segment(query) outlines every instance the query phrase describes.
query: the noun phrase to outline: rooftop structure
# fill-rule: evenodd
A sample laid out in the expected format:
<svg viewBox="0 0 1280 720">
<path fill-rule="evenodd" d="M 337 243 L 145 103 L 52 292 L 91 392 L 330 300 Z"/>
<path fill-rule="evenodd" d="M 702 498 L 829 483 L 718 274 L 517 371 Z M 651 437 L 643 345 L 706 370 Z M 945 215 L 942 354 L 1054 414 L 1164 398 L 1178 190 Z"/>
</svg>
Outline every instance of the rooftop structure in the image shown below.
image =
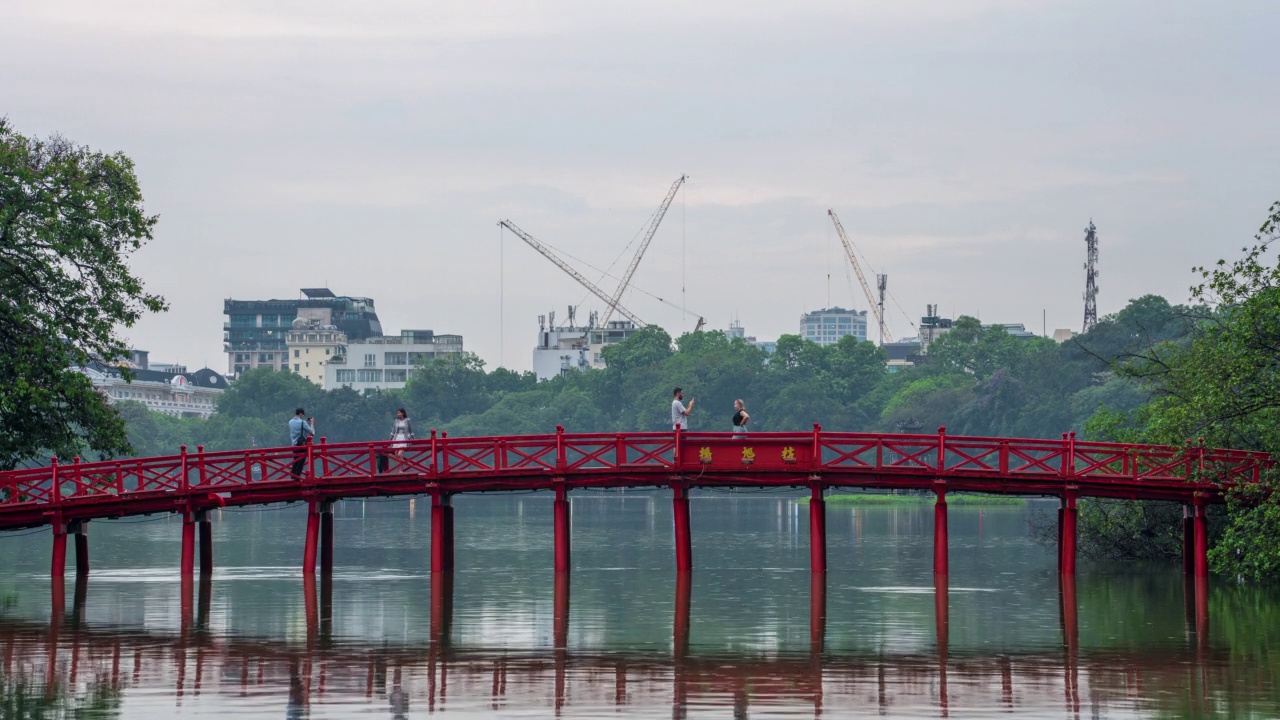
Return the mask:
<svg viewBox="0 0 1280 720">
<path fill-rule="evenodd" d="M 833 345 L 846 336 L 854 336 L 860 341 L 867 340 L 867 311 L 848 310 L 838 307 L 833 307 L 802 314 L 800 321 L 800 336 L 804 339 L 823 345 Z"/>
<path fill-rule="evenodd" d="M 460 356 L 463 352 L 463 337 L 459 335 L 436 335 L 433 331 L 406 329 L 397 336 L 383 336 L 347 341 L 345 354 L 335 356 L 324 364 L 324 387 L 327 391 L 347 386 L 360 391 L 378 389 L 397 389 L 405 387 L 409 375 L 415 367 L 427 364 L 437 359 Z"/>
<path fill-rule="evenodd" d="M 289 300 L 225 300 L 224 349 L 228 355 L 228 370 L 233 376 L 250 368 L 265 367 L 280 370 L 289 367 L 287 335 L 296 319 L 316 320 L 322 325 L 333 325 L 351 340 L 381 336 L 382 330 L 372 298 L 338 296 L 326 288 L 303 288 L 301 298 Z"/>
</svg>

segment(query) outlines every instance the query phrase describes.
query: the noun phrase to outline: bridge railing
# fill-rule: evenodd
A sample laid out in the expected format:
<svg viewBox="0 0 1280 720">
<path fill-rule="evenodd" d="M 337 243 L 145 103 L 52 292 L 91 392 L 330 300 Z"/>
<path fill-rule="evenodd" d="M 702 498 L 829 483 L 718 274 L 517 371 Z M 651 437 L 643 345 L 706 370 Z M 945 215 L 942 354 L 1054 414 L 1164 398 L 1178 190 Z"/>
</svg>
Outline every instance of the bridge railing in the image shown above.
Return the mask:
<svg viewBox="0 0 1280 720">
<path fill-rule="evenodd" d="M 0 473 L 0 510 L 114 501 L 120 498 L 234 491 L 251 487 L 302 482 L 320 485 L 366 479 L 386 473 L 417 476 L 427 481 L 488 477 L 566 477 L 615 473 L 620 476 L 665 474 L 739 476 L 756 473 L 874 473 L 881 476 L 990 477 L 1016 482 L 1054 478 L 1139 487 L 1145 484 L 1194 482 L 1208 487 L 1255 482 L 1272 461 L 1265 454 L 1243 451 L 1076 441 L 1073 433 L 1058 439 L 1022 439 L 933 435 L 850 433 L 815 430 L 811 432 L 729 434 L 705 432 L 571 433 L 494 437 L 447 437 L 441 434 L 397 444 L 390 441 L 310 444 L 304 447 L 259 448 L 211 452 L 199 448 L 173 456 L 67 463 Z M 302 459 L 300 477 L 292 474 L 293 464 Z"/>
</svg>

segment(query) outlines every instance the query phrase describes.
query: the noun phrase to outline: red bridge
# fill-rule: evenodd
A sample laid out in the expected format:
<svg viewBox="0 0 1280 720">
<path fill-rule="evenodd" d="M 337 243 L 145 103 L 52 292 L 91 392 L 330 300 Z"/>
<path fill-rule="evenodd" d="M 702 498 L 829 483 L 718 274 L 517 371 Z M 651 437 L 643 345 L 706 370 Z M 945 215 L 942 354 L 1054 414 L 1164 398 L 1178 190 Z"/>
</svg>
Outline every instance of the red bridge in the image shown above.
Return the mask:
<svg viewBox="0 0 1280 720">
<path fill-rule="evenodd" d="M 1068 432 L 1059 440 L 948 436 L 941 427 L 936 435 L 826 432 L 816 425 L 811 433 L 755 433 L 736 439 L 729 433 L 682 433 L 567 434 L 560 428 L 550 435 L 458 438 L 432 432 L 429 439 L 410 441 L 399 458 L 389 442 L 329 444 L 325 440 L 302 447 L 190 453 L 185 446 L 175 456 L 65 464 L 0 473 L 0 531 L 51 524 L 54 534 L 51 574 L 64 575 L 67 534 L 75 536 L 77 574 L 89 572 L 86 524 L 89 520 L 173 511 L 183 515 L 181 570 L 184 579 L 195 572 L 196 536 L 199 528 L 201 575 L 213 572 L 212 534 L 206 511 L 221 507 L 307 500 L 309 507 L 303 567 L 307 575 L 332 570 L 333 500 L 378 495 L 429 495 L 432 499 L 431 571 L 453 570 L 454 493 L 541 489 L 554 491 L 554 571 L 567 572 L 570 566 L 570 533 L 567 494 L 575 487 L 668 487 L 673 491 L 676 569 L 685 573 L 692 569 L 688 490 L 694 487 L 769 486 L 810 488 L 811 571 L 826 572 L 824 492 L 830 488 L 916 489 L 936 492 L 934 574 L 947 575 L 947 493 L 958 491 L 1059 497 L 1060 571 L 1073 577 L 1076 564 L 1076 499 L 1085 496 L 1184 502 L 1184 570 L 1207 577 L 1205 504 L 1222 501 L 1224 488 L 1255 481 L 1272 460 L 1263 454 L 1243 451 L 1083 442 Z"/>
</svg>

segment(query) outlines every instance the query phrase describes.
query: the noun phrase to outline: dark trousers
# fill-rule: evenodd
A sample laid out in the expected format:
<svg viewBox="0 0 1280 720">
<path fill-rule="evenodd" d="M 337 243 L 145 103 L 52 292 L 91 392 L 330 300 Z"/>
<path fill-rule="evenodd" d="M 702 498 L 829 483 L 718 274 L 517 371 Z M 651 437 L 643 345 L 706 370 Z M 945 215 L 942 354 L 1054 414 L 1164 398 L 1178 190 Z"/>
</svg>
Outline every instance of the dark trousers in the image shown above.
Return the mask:
<svg viewBox="0 0 1280 720">
<path fill-rule="evenodd" d="M 307 449 L 305 445 L 303 446 L 295 446 L 294 453 L 295 459 L 291 467 L 291 474 L 296 479 L 301 479 L 302 471 L 307 459 Z"/>
</svg>

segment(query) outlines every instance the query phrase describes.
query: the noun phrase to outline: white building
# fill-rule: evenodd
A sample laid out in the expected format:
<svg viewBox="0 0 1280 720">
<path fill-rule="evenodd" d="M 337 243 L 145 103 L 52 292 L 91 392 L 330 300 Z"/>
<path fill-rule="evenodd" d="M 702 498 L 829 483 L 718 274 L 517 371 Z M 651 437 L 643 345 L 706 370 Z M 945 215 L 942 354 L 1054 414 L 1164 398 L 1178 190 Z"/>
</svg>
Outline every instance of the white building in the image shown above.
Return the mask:
<svg viewBox="0 0 1280 720">
<path fill-rule="evenodd" d="M 101 363 L 94 363 L 78 369 L 89 377 L 98 391 L 112 404 L 128 401 L 140 402 L 152 411 L 176 417 L 191 417 L 208 418 L 215 412 L 216 400 L 227 388 L 227 381 L 225 377 L 207 368 L 192 372 L 173 372 L 151 369 L 145 361 L 145 352 L 142 356 L 148 367 L 131 368 L 132 381 L 125 381 L 122 368 Z M 174 367 L 171 363 L 163 367 Z"/>
<path fill-rule="evenodd" d="M 848 310 L 836 307 L 804 313 L 800 320 L 800 336 L 804 339 L 826 346 L 837 343 L 841 338 L 852 335 L 860 341 L 867 340 L 867 311 Z"/>
<path fill-rule="evenodd" d="M 436 335 L 432 330 L 403 330 L 399 336 L 384 336 L 348 341 L 345 354 L 336 356 L 324 365 L 324 387 L 327 391 L 347 386 L 360 391 L 376 389 L 397 389 L 405 387 L 409 375 L 415 367 L 429 363 L 437 359 L 458 356 L 463 353 L 463 337 L 459 335 Z"/>
<path fill-rule="evenodd" d="M 288 364 L 294 373 L 298 374 L 323 388 L 325 380 L 324 366 L 333 358 L 342 354 L 347 342 L 347 335 L 333 325 L 325 324 L 322 319 L 302 317 L 300 309 L 300 316 L 294 320 L 286 338 Z"/>
<path fill-rule="evenodd" d="M 564 375 L 572 371 L 582 371 L 591 367 L 591 351 L 588 338 L 590 327 L 574 325 L 571 311 L 569 326 L 554 327 L 555 313 L 551 312 L 548 316 L 540 314 L 538 344 L 532 351 L 533 371 L 539 380 L 547 380 Z"/>
</svg>

